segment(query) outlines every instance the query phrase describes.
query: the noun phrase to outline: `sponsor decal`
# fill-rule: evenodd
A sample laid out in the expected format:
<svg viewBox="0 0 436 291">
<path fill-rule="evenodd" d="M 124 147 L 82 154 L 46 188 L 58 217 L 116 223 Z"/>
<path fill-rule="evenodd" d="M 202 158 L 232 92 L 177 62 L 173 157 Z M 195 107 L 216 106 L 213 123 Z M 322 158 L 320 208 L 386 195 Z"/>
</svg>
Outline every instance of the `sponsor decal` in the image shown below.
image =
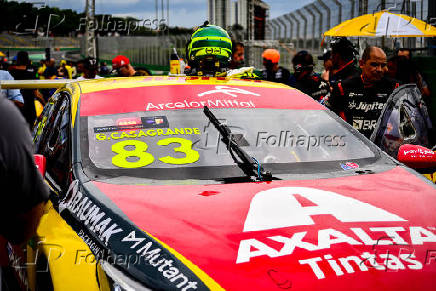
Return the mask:
<svg viewBox="0 0 436 291">
<path fill-rule="evenodd" d="M 360 166 L 356 163 L 348 162 L 344 164 L 340 163 L 342 164 L 340 164 L 342 169 L 344 170 L 348 170 L 360 168 L 358 167 Z"/>
<path fill-rule="evenodd" d="M 363 120 L 357 117 L 356 117 L 354 118 L 353 119 L 353 128 L 357 129 L 358 130 L 371 130 L 375 129 L 377 122 L 377 120 L 376 119 L 372 120 Z"/>
<path fill-rule="evenodd" d="M 210 100 L 210 99 L 202 101 L 189 101 L 185 99 L 183 102 L 154 103 L 150 102 L 146 104 L 146 111 L 176 109 L 193 109 L 202 108 L 205 106 L 212 108 L 256 108 L 254 102 L 250 100 L 245 101 L 229 100 L 222 99 Z"/>
<path fill-rule="evenodd" d="M 198 282 L 194 281 L 189 281 L 188 276 L 185 275 L 180 269 L 173 265 L 174 261 L 170 259 L 165 258 L 165 255 L 161 253 L 162 249 L 154 244 L 152 241 L 146 239 L 145 237 L 137 236 L 135 231 L 131 231 L 129 234 L 124 237 L 121 241 L 129 244 L 129 248 L 133 250 L 138 254 L 142 256 L 149 265 L 153 267 L 164 277 L 176 285 L 177 288 L 183 290 L 193 290 L 197 289 Z"/>
<path fill-rule="evenodd" d="M 115 234 L 123 231 L 111 218 L 92 201 L 88 197 L 83 195 L 79 189 L 78 182 L 76 179 L 70 186 L 65 199 L 60 202 L 59 209 L 60 214 L 66 209 L 67 209 L 93 233 L 107 246 L 110 239 Z"/>
<path fill-rule="evenodd" d="M 255 87 L 245 86 L 254 81 L 240 80 L 235 79 L 231 82 L 240 82 L 245 84 L 240 89 L 238 85 L 232 86 L 217 87 L 215 84 L 194 85 L 188 84 L 178 84 L 174 86 L 160 85 L 143 87 L 110 89 L 102 91 L 89 92 L 81 95 L 81 105 L 80 116 L 90 116 L 114 114 L 135 112 L 140 111 L 152 111 L 188 109 L 201 109 L 205 106 L 212 108 L 242 108 L 298 109 L 307 110 L 325 110 L 325 107 L 316 102 L 311 98 L 302 95 L 300 91 L 287 88 L 279 88 Z M 123 96 L 123 106 L 116 106 L 119 104 L 120 96 Z M 152 82 L 153 78 L 149 78 L 147 82 Z"/>
<path fill-rule="evenodd" d="M 96 258 L 103 258 L 104 256 L 104 251 L 106 250 L 101 249 L 98 243 L 93 240 L 85 231 L 81 229 L 77 234 L 88 246 Z"/>
<path fill-rule="evenodd" d="M 166 116 L 157 116 L 155 117 L 144 117 L 122 118 L 117 120 L 117 125 L 110 126 L 98 127 L 94 128 L 94 133 L 100 133 L 118 131 L 129 130 L 133 129 L 156 128 L 169 128 L 169 123 Z"/>
<path fill-rule="evenodd" d="M 403 153 L 404 155 L 408 155 L 424 157 L 428 156 L 430 157 L 434 156 L 435 152 L 431 150 L 422 148 L 416 148 L 418 149 L 404 150 Z"/>
<path fill-rule="evenodd" d="M 179 290 L 187 290 L 206 289 L 204 283 L 183 264 L 175 257 L 155 239 L 141 232 L 128 227 L 124 229 L 114 222 L 112 218 L 95 203 L 80 191 L 78 181 L 74 180 L 71 185 L 66 196 L 59 205 L 59 211 L 62 213 L 67 210 L 75 217 L 75 219 L 81 222 L 80 227 L 85 227 L 85 229 L 79 229 L 78 234 L 90 248 L 96 259 L 105 259 L 119 265 L 123 264 L 128 266 L 131 258 L 135 258 L 134 264 L 138 268 L 144 268 L 142 271 L 149 276 L 153 276 L 158 273 L 162 278 L 152 278 L 155 280 L 165 281 L 172 285 L 167 288 Z M 95 260 L 90 259 L 82 251 L 76 255 L 76 261 L 80 262 L 84 260 L 89 263 L 95 263 Z M 95 241 L 92 235 L 99 239 L 107 248 L 100 248 L 100 243 Z M 121 247 L 118 251 L 114 250 L 114 246 Z M 125 261 L 128 257 L 129 262 Z M 122 252 L 118 254 L 120 249 Z"/>
<path fill-rule="evenodd" d="M 96 133 L 95 137 L 97 141 L 112 140 L 124 139 L 129 138 L 129 139 L 134 138 L 148 137 L 161 136 L 186 135 L 200 135 L 201 133 L 199 128 L 171 128 L 163 129 L 160 128 L 156 129 L 140 130 L 124 131 L 118 132 L 118 131 L 110 133 L 111 134 L 105 133 Z"/>
<path fill-rule="evenodd" d="M 401 223 L 408 221 L 395 214 L 367 203 L 329 191 L 303 187 L 283 187 L 271 189 L 257 193 L 253 198 L 244 225 L 243 232 L 256 232 L 291 227 L 316 225 L 311 216 L 318 215 L 330 215 L 343 223 L 365 223 L 365 227 L 351 227 L 339 230 L 333 228 L 299 231 L 285 230 L 288 235 L 271 235 L 261 240 L 258 234 L 253 238 L 240 240 L 236 264 L 250 263 L 255 258 L 265 256 L 272 258 L 287 256 L 292 256 L 296 249 L 303 250 L 310 252 L 325 250 L 324 254 L 317 253 L 317 257 L 307 258 L 297 258 L 299 264 L 310 269 L 317 279 L 322 279 L 333 272 L 336 276 L 353 273 L 357 271 L 367 271 L 372 268 L 376 270 L 394 271 L 403 270 L 418 270 L 423 268 L 423 263 L 416 258 L 414 250 L 403 248 L 396 254 L 388 253 L 379 253 L 374 246 L 400 245 L 405 246 L 422 245 L 436 242 L 436 234 L 431 231 L 436 228 L 417 226 L 380 226 L 374 227 L 368 226 L 369 222 Z M 373 246 L 372 251 L 364 251 L 360 254 L 355 254 L 334 259 L 332 253 L 337 244 L 347 244 L 351 246 Z M 309 202 L 310 206 L 302 206 L 299 201 L 299 196 Z"/>
<path fill-rule="evenodd" d="M 117 125 L 120 126 L 127 126 L 140 124 L 142 123 L 141 118 L 137 117 L 133 117 L 129 118 L 121 118 L 117 120 Z"/>
<path fill-rule="evenodd" d="M 329 214 L 332 215 L 341 222 L 400 221 L 405 221 L 403 218 L 371 205 L 336 193 L 312 188 L 298 187 L 283 187 L 271 189 L 257 193 L 251 202 L 250 207 L 244 226 L 244 231 L 255 231 L 303 225 L 314 225 L 311 215 Z M 318 206 L 308 207 L 302 207 L 295 196 L 297 194 L 313 202 Z"/>
<path fill-rule="evenodd" d="M 376 110 L 382 110 L 384 106 L 385 103 L 381 102 L 370 102 L 372 103 L 362 102 L 362 101 L 357 104 L 353 101 L 351 102 L 350 102 L 348 107 L 351 111 L 352 109 L 356 110 L 359 110 L 365 112 Z"/>
<path fill-rule="evenodd" d="M 223 94 L 228 95 L 233 97 L 237 97 L 239 95 L 237 94 L 249 95 L 260 96 L 260 94 L 255 93 L 239 88 L 224 86 L 215 86 L 215 90 L 212 90 L 201 93 L 198 94 L 199 97 L 201 97 L 205 95 L 216 94 Z"/>
</svg>

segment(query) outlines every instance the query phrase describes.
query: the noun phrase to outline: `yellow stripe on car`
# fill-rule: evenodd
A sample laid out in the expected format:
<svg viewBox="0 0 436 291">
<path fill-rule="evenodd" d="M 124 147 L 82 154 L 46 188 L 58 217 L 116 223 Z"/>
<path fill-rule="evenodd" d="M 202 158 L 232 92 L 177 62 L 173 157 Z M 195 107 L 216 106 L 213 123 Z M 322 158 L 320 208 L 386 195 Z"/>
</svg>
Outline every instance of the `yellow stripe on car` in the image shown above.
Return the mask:
<svg viewBox="0 0 436 291">
<path fill-rule="evenodd" d="M 214 280 L 196 265 L 172 248 L 149 233 L 145 231 L 144 231 L 146 234 L 154 239 L 170 252 L 194 273 L 210 290 L 225 290 Z"/>
</svg>

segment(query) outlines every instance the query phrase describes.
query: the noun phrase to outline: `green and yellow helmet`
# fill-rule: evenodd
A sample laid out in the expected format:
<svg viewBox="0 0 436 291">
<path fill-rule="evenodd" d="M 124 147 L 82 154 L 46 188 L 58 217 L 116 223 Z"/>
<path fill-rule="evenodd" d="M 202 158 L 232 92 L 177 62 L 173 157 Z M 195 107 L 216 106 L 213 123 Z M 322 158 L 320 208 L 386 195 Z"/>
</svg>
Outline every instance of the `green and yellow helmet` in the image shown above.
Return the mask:
<svg viewBox="0 0 436 291">
<path fill-rule="evenodd" d="M 232 54 L 232 42 L 227 32 L 219 26 L 210 25 L 206 21 L 205 24 L 197 29 L 192 35 L 187 47 L 187 58 L 189 62 L 197 62 L 203 59 L 211 59 L 220 62 L 220 67 L 226 66 L 229 64 Z"/>
</svg>

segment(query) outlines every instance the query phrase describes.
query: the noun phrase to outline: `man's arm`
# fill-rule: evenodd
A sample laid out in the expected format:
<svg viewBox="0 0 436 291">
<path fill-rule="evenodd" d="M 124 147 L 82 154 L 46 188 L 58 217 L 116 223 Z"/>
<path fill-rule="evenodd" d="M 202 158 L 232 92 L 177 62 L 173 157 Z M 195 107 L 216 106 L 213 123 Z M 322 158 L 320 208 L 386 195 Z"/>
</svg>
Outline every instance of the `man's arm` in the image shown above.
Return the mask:
<svg viewBox="0 0 436 291">
<path fill-rule="evenodd" d="M 35 233 L 44 209 L 44 203 L 39 203 L 31 209 L 23 213 L 17 213 L 11 216 L 8 220 L 14 223 L 1 223 L 0 234 L 4 236 L 10 243 L 16 245 L 21 244 L 29 240 Z"/>
<path fill-rule="evenodd" d="M 24 103 L 24 99 L 19 89 L 7 89 L 6 92 L 6 98 L 14 102 L 18 107 L 22 107 Z M 2 71 L 0 75 L 0 80 L 14 80 L 13 76 L 7 71 Z"/>
<path fill-rule="evenodd" d="M 345 108 L 345 93 L 341 82 L 338 83 L 336 83 L 332 84 L 331 91 L 330 95 L 326 104 L 327 107 L 338 115 L 345 120 L 345 116 L 344 112 Z"/>
</svg>

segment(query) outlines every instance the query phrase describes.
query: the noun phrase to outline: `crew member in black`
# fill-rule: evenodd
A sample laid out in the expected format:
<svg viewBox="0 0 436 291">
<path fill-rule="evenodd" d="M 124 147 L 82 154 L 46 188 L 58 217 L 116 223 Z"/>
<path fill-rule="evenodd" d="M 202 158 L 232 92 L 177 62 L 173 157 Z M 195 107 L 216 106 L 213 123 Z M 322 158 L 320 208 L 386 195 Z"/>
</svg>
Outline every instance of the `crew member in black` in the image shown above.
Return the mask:
<svg viewBox="0 0 436 291">
<path fill-rule="evenodd" d="M 0 241 L 6 240 L 13 244 L 20 244 L 25 242 L 35 234 L 37 226 L 42 215 L 43 211 L 44 202 L 48 200 L 48 190 L 34 162 L 32 141 L 27 124 L 22 116 L 12 102 L 3 97 L 0 97 L 0 204 Z M 5 253 L 4 245 L 0 247 L 0 258 Z"/>
<path fill-rule="evenodd" d="M 294 56 L 292 60 L 294 72 L 291 78 L 291 86 L 295 87 L 304 93 L 310 96 L 314 99 L 318 101 L 322 100 L 324 96 L 329 93 L 329 87 L 328 83 L 323 80 L 319 75 L 313 72 L 314 63 L 312 55 L 305 51 L 300 51 Z"/>
<path fill-rule="evenodd" d="M 324 81 L 328 82 L 329 81 L 329 77 L 332 70 L 331 49 L 327 51 L 325 51 L 323 55 L 319 56 L 318 55 L 318 60 L 322 60 L 324 69 L 321 75 L 321 77 Z"/>
<path fill-rule="evenodd" d="M 36 69 L 32 66 L 27 51 L 20 51 L 17 55 L 17 60 L 15 65 L 9 66 L 9 73 L 13 76 L 15 80 L 32 80 L 36 79 Z M 43 105 L 45 102 L 41 94 L 35 89 L 23 89 L 20 90 L 24 100 L 24 105 L 21 109 L 23 115 L 28 123 L 30 128 L 32 128 L 36 117 L 35 103 L 35 99 L 38 99 Z"/>
<path fill-rule="evenodd" d="M 291 75 L 289 70 L 278 65 L 280 58 L 280 54 L 278 50 L 274 49 L 266 49 L 262 55 L 263 60 L 263 64 L 265 68 L 262 72 L 262 76 L 264 80 L 281 83 L 288 85 L 290 85 L 290 79 Z"/>
<path fill-rule="evenodd" d="M 352 43 L 344 37 L 334 39 L 331 43 L 331 52 L 332 68 L 331 72 L 329 76 L 329 81 L 332 85 L 337 82 L 341 81 L 360 75 L 360 70 L 356 67 L 355 56 L 357 52 Z"/>
<path fill-rule="evenodd" d="M 48 200 L 48 190 L 43 180 L 34 163 L 33 148 L 31 137 L 27 123 L 12 102 L 0 95 L 0 207 L 0 290 L 3 285 L 2 269 L 7 262 L 6 240 L 14 245 L 19 245 L 26 242 L 36 233 L 36 229 L 43 212 L 44 202 Z"/>
<path fill-rule="evenodd" d="M 375 126 L 381 112 L 389 96 L 396 87 L 400 86 L 396 80 L 389 79 L 384 76 L 387 71 L 387 64 L 386 55 L 383 50 L 377 47 L 367 47 L 363 53 L 362 58 L 359 62 L 362 74 L 338 83 L 333 86 L 333 91 L 329 99 L 329 107 L 360 132 L 369 138 Z"/>
</svg>

